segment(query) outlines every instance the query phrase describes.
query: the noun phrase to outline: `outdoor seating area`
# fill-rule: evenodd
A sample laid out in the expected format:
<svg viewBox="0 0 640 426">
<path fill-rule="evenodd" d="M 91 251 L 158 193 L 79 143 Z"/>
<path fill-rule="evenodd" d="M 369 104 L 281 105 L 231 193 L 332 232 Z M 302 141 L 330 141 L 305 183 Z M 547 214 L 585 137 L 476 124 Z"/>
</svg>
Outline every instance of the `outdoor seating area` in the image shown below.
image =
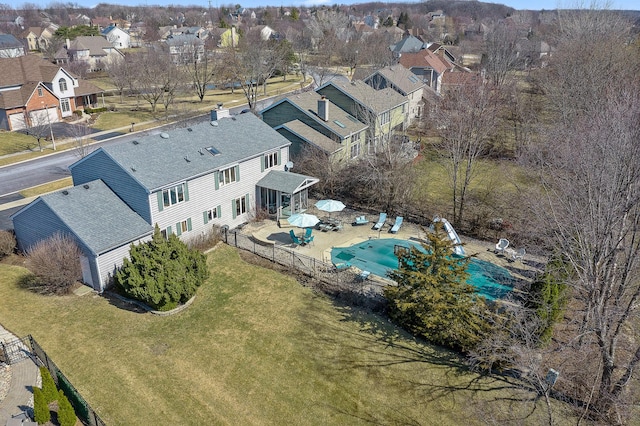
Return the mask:
<svg viewBox="0 0 640 426">
<path fill-rule="evenodd" d="M 317 229 L 323 232 L 338 231 L 342 230 L 343 226 L 341 221 L 337 219 L 325 217 L 327 218 L 321 218 L 320 222 L 316 226 Z"/>
<path fill-rule="evenodd" d="M 518 260 L 522 262 L 526 253 L 526 248 L 521 248 L 517 249 L 517 250 L 510 246 L 510 241 L 501 237 L 498 242 L 495 246 L 494 253 L 498 255 L 501 255 L 506 257 L 508 261 L 514 262 Z"/>
<path fill-rule="evenodd" d="M 291 238 L 292 242 L 294 246 L 304 246 L 313 243 L 314 237 L 312 234 L 312 228 L 306 228 L 305 233 L 299 236 L 295 234 L 293 229 L 288 232 Z"/>
</svg>

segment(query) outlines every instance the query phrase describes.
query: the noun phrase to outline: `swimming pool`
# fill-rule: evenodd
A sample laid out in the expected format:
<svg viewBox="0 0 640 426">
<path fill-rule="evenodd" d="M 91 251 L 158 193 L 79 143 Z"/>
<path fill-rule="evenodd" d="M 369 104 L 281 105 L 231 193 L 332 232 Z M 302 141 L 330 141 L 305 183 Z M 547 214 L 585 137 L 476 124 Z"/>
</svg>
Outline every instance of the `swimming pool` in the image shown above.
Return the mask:
<svg viewBox="0 0 640 426">
<path fill-rule="evenodd" d="M 398 269 L 398 261 L 394 251 L 396 246 L 408 247 L 413 246 L 424 252 L 424 249 L 420 243 L 408 240 L 392 239 L 372 239 L 349 247 L 337 247 L 332 249 L 331 256 L 333 264 L 349 264 L 362 270 L 366 270 L 378 276 L 385 277 L 388 270 Z M 477 288 L 478 293 L 490 300 L 502 298 L 512 291 L 510 284 L 513 279 L 508 270 L 488 262 L 473 258 L 469 262 L 468 270 L 470 277 L 467 282 Z"/>
</svg>

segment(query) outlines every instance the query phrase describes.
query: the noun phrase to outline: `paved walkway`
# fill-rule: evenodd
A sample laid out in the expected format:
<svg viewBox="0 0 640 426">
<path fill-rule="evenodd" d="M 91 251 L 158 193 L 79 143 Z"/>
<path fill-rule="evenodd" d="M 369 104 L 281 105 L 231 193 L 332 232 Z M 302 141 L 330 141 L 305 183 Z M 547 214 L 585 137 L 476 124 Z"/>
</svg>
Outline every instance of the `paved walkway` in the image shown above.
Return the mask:
<svg viewBox="0 0 640 426">
<path fill-rule="evenodd" d="M 0 401 L 0 426 L 4 426 L 11 417 L 24 411 L 32 412 L 33 402 L 33 395 L 32 388 L 40 384 L 39 370 L 35 363 L 30 359 L 27 358 L 10 366 L 11 378 L 7 394 L 5 398 Z M 4 342 L 16 339 L 16 336 L 9 332 L 0 325 L 0 341 Z M 0 386 L 4 386 L 1 382 Z"/>
</svg>

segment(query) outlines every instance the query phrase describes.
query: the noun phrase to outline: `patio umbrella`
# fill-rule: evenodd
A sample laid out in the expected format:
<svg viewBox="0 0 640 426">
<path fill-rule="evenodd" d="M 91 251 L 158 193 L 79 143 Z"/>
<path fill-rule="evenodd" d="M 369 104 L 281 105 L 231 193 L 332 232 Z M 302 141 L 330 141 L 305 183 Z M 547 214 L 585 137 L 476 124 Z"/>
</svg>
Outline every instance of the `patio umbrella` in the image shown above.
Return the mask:
<svg viewBox="0 0 640 426">
<path fill-rule="evenodd" d="M 329 212 L 329 213 L 342 211 L 346 207 L 342 202 L 337 200 L 325 199 L 326 200 L 321 200 L 315 203 L 315 205 L 319 210 Z"/>
<path fill-rule="evenodd" d="M 290 216 L 287 220 L 291 225 L 303 228 L 315 226 L 320 220 L 316 216 L 311 214 L 302 213 L 298 213 Z"/>
</svg>

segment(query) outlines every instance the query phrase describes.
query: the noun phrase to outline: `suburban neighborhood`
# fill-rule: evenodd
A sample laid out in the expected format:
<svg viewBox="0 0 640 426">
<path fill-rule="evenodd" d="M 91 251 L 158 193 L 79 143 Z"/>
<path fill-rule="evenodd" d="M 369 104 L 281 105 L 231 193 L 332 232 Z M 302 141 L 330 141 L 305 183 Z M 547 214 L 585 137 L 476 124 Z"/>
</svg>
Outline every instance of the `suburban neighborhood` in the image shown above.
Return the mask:
<svg viewBox="0 0 640 426">
<path fill-rule="evenodd" d="M 419 3 L 244 7 L 240 5 L 207 6 L 37 5 L 8 6 L 0 11 L 0 425 L 215 424 L 222 423 L 383 424 L 633 424 L 637 415 L 639 295 L 640 143 L 640 11 L 599 6 L 529 10 L 494 3 L 431 0 Z"/>
</svg>

